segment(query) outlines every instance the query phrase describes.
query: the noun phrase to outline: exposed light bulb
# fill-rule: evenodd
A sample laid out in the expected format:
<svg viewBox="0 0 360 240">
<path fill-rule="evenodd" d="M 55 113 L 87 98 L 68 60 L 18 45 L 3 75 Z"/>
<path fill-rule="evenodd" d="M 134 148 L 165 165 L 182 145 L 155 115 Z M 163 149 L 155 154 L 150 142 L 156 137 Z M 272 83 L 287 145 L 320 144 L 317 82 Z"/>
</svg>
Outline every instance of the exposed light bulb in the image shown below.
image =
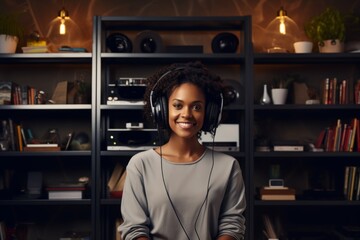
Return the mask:
<svg viewBox="0 0 360 240">
<path fill-rule="evenodd" d="M 284 17 L 280 17 L 279 31 L 280 33 L 285 35 L 286 34 L 286 30 L 285 21 Z"/>
<path fill-rule="evenodd" d="M 64 19 L 61 19 L 60 28 L 59 27 L 59 32 L 61 35 L 65 35 L 66 34 L 66 30 L 65 21 Z"/>
<path fill-rule="evenodd" d="M 60 18 L 60 23 L 59 32 L 61 35 L 65 35 L 66 34 L 66 30 L 65 21 L 67 19 L 69 19 L 69 15 L 68 11 L 64 8 L 63 8 L 59 11 L 58 16 L 59 20 Z"/>
<path fill-rule="evenodd" d="M 277 14 L 278 15 L 277 19 L 278 18 L 280 23 L 279 26 L 279 31 L 280 33 L 285 35 L 286 33 L 285 19 L 287 16 L 287 12 L 282 8 L 284 7 L 281 7 Z"/>
</svg>

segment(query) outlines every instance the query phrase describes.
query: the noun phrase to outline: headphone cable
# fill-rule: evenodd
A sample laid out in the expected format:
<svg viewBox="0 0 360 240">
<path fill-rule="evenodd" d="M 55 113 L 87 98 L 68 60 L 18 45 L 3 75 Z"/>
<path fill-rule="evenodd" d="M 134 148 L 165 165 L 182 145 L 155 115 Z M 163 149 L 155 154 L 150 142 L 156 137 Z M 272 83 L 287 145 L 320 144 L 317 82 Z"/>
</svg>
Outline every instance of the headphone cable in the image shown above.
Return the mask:
<svg viewBox="0 0 360 240">
<path fill-rule="evenodd" d="M 190 240 L 190 238 L 182 223 L 174 205 L 171 199 L 170 195 L 166 186 L 163 169 L 163 165 L 162 150 L 162 141 L 160 141 L 159 152 L 160 150 L 160 159 L 161 171 L 162 179 L 165 191 L 167 195 L 168 199 L 175 214 L 182 229 L 186 235 L 187 239 Z M 159 138 L 161 138 L 160 130 L 158 128 L 159 134 Z"/>
</svg>

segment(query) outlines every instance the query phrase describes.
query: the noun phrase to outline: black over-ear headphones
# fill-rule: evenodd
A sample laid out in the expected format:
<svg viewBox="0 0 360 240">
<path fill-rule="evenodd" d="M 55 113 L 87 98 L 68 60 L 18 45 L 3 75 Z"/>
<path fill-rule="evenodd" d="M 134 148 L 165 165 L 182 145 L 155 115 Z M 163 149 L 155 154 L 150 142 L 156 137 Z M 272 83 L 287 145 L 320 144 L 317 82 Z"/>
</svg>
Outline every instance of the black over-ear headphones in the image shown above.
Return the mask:
<svg viewBox="0 0 360 240">
<path fill-rule="evenodd" d="M 172 72 L 184 70 L 187 67 L 179 67 L 172 70 L 170 70 L 161 75 L 153 87 L 150 94 L 150 103 L 152 115 L 154 119 L 155 124 L 157 124 L 158 128 L 169 129 L 168 118 L 168 105 L 167 96 L 160 94 L 156 94 L 156 87 L 161 80 L 166 76 Z M 202 129 L 202 131 L 207 132 L 214 133 L 221 120 L 221 116 L 223 107 L 223 97 L 221 92 L 219 92 L 219 96 L 211 99 L 207 99 L 205 113 L 205 117 Z"/>
</svg>

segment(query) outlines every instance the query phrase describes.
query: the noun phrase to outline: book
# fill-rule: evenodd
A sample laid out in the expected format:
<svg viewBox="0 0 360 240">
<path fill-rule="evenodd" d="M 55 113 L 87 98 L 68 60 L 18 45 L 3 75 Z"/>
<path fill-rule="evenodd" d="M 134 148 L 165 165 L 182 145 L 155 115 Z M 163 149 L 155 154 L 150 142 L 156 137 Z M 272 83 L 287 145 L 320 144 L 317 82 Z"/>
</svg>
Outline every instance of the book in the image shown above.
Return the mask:
<svg viewBox="0 0 360 240">
<path fill-rule="evenodd" d="M 109 191 L 115 191 L 115 187 L 119 181 L 121 177 L 121 176 L 124 172 L 125 168 L 119 163 L 116 163 L 115 167 L 114 168 L 107 184 Z"/>
<path fill-rule="evenodd" d="M 263 200 L 296 200 L 296 199 L 295 195 L 285 194 L 277 194 L 273 195 L 269 194 L 264 194 L 266 195 L 261 195 L 260 199 Z"/>
<path fill-rule="evenodd" d="M 269 216 L 267 215 L 263 215 L 263 219 L 264 227 L 263 233 L 264 233 L 267 239 L 278 239 L 277 234 L 276 234 L 274 225 L 271 220 Z"/>
<path fill-rule="evenodd" d="M 58 147 L 58 144 L 56 143 L 29 143 L 25 145 L 27 146 L 26 147 L 32 148 L 41 147 L 46 147 L 50 148 L 51 147 Z"/>
<path fill-rule="evenodd" d="M 18 149 L 20 152 L 23 151 L 23 143 L 21 131 L 21 125 L 17 124 L 16 127 L 16 131 L 17 143 Z"/>
<path fill-rule="evenodd" d="M 319 134 L 316 140 L 314 145 L 316 149 L 317 148 L 323 148 L 324 144 L 325 135 L 326 133 L 326 129 L 323 129 Z"/>
<path fill-rule="evenodd" d="M 297 152 L 304 151 L 304 146 L 302 145 L 274 145 L 273 147 L 273 151 L 295 151 Z"/>
<path fill-rule="evenodd" d="M 48 190 L 48 199 L 58 200 L 63 199 L 82 199 L 83 197 L 83 190 Z"/>
<path fill-rule="evenodd" d="M 260 192 L 261 195 L 271 194 L 272 195 L 284 195 L 288 194 L 291 195 L 295 195 L 296 193 L 295 189 L 286 187 L 282 188 L 268 188 L 262 187 L 259 192 Z"/>
<path fill-rule="evenodd" d="M 72 47 L 68 47 L 65 46 L 61 47 L 58 49 L 60 53 L 61 52 L 87 52 L 87 49 L 86 48 Z"/>
<path fill-rule="evenodd" d="M 352 152 L 353 152 L 355 140 L 356 131 L 358 123 L 358 119 L 357 118 L 353 118 L 351 122 L 352 132 L 350 138 L 349 151 Z"/>
<path fill-rule="evenodd" d="M 295 200 L 296 198 L 296 190 L 292 188 L 287 187 L 279 188 L 262 187 L 259 191 L 261 201 L 262 200 Z"/>
<path fill-rule="evenodd" d="M 30 146 L 32 147 L 26 146 L 24 148 L 23 146 L 23 151 L 26 152 L 54 152 L 59 151 L 62 149 L 58 146 L 59 147 L 46 146 L 38 147 Z"/>
</svg>

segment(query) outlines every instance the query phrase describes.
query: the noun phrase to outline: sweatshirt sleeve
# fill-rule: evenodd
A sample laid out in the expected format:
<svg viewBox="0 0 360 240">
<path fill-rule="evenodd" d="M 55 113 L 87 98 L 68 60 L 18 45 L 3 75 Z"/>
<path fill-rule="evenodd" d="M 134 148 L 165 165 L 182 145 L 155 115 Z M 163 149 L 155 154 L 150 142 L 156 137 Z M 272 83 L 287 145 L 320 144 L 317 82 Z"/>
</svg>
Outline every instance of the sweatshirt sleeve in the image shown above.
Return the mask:
<svg viewBox="0 0 360 240">
<path fill-rule="evenodd" d="M 140 174 L 141 170 L 141 164 L 134 164 L 134 161 L 130 161 L 127 167 L 127 174 L 125 182 L 124 187 L 121 206 L 121 211 L 124 222 L 120 225 L 119 230 L 121 234 L 122 239 L 126 240 L 129 239 L 135 239 L 136 237 L 145 236 L 149 237 L 149 221 L 147 209 L 147 204 L 143 181 L 142 175 Z"/>
<path fill-rule="evenodd" d="M 235 160 L 232 168 L 230 177 L 228 181 L 226 192 L 222 204 L 221 211 L 219 217 L 219 229 L 218 236 L 224 235 L 228 235 L 233 237 L 239 240 L 244 238 L 245 230 L 245 221 L 244 212 L 246 207 L 245 190 L 242 174 L 239 163 Z"/>
</svg>

